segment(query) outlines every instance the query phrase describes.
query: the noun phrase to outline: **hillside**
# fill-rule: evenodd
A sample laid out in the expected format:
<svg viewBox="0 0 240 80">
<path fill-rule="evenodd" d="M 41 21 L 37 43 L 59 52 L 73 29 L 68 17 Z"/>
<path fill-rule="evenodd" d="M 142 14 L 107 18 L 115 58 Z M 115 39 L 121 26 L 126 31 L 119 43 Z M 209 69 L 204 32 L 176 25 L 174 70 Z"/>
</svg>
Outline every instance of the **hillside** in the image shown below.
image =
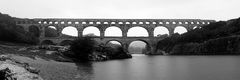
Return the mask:
<svg viewBox="0 0 240 80">
<path fill-rule="evenodd" d="M 168 54 L 177 55 L 200 55 L 204 54 L 205 55 L 209 54 L 213 55 L 220 54 L 218 55 L 233 54 L 239 54 L 239 52 L 236 52 L 236 50 L 240 45 L 231 45 L 234 44 L 238 44 L 239 42 L 240 26 L 240 18 L 236 19 L 234 19 L 227 21 L 221 21 L 204 26 L 202 28 L 198 28 L 181 35 L 177 34 L 175 34 L 170 37 L 164 39 L 158 42 L 158 46 L 157 47 L 159 51 L 164 51 Z M 233 46 L 230 48 L 225 46 Z"/>
<path fill-rule="evenodd" d="M 33 35 L 35 34 L 28 32 L 24 31 L 24 30 L 21 26 L 17 26 L 15 23 L 14 19 L 18 19 L 13 17 L 12 17 L 6 14 L 2 14 L 0 11 L 0 41 L 6 41 L 10 42 L 21 43 L 34 44 L 38 43 L 38 38 Z"/>
</svg>

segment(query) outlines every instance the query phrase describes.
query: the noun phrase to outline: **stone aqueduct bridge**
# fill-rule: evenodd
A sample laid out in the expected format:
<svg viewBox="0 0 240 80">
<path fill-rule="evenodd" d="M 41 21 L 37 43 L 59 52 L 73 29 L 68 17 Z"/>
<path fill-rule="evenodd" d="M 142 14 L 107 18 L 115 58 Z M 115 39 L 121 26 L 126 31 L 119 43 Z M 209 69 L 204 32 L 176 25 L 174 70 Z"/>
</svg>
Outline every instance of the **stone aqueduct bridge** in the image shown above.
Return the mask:
<svg viewBox="0 0 240 80">
<path fill-rule="evenodd" d="M 155 53 L 157 44 L 158 41 L 162 39 L 161 37 L 154 37 L 153 33 L 155 28 L 159 26 L 162 26 L 168 29 L 170 35 L 174 34 L 174 30 L 177 26 L 181 26 L 186 28 L 188 31 L 194 29 L 194 27 L 200 27 L 209 24 L 216 21 L 212 20 L 208 20 L 194 19 L 59 19 L 55 18 L 57 19 L 26 19 L 16 20 L 16 24 L 21 26 L 27 31 L 29 31 L 29 27 L 33 26 L 37 26 L 39 30 L 39 34 L 40 44 L 49 41 L 47 42 L 51 41 L 56 44 L 60 44 L 63 42 L 70 41 L 68 40 L 72 40 L 75 38 L 66 37 L 61 34 L 62 30 L 66 27 L 70 26 L 75 27 L 78 31 L 78 36 L 80 37 L 84 36 L 82 35 L 83 31 L 86 27 L 93 26 L 98 28 L 100 32 L 100 37 L 95 37 L 95 41 L 96 40 L 101 43 L 105 44 L 109 42 L 110 41 L 116 41 L 120 42 L 125 50 L 127 51 L 130 43 L 134 41 L 138 40 L 145 42 L 147 45 L 149 54 L 150 53 Z M 145 28 L 148 32 L 149 37 L 127 37 L 127 33 L 129 29 L 138 26 Z M 107 28 L 113 26 L 120 28 L 122 32 L 122 37 L 108 37 L 104 36 L 104 32 Z M 55 26 L 59 35 L 58 37 L 46 37 L 45 34 L 45 29 L 50 26 Z"/>
</svg>

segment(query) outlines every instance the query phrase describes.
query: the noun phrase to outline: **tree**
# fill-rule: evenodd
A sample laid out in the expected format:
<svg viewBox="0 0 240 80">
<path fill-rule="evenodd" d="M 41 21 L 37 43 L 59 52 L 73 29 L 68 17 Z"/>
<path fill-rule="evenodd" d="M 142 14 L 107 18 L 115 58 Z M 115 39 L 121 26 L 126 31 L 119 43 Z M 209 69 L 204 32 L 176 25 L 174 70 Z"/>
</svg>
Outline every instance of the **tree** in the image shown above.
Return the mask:
<svg viewBox="0 0 240 80">
<path fill-rule="evenodd" d="M 81 37 L 83 38 L 78 38 L 72 42 L 71 46 L 70 44 L 70 49 L 73 53 L 72 57 L 78 60 L 83 61 L 89 61 L 89 58 L 88 58 L 90 54 L 92 54 L 94 50 L 96 44 L 95 40 L 91 39 L 93 38 L 87 37 Z"/>
</svg>

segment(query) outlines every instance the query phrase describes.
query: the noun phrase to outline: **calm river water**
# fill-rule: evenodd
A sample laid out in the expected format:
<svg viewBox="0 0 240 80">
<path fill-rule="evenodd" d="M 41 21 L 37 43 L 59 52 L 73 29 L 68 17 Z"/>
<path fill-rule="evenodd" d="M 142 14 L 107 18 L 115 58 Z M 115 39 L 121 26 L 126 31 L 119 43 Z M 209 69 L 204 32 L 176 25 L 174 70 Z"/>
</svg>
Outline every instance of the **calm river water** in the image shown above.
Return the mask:
<svg viewBox="0 0 240 80">
<path fill-rule="evenodd" d="M 41 71 L 40 75 L 44 78 L 48 80 L 240 80 L 240 56 L 154 56 L 136 55 L 132 55 L 135 56 L 131 59 L 117 60 L 106 61 L 102 62 L 85 63 L 83 64 L 67 63 L 51 61 L 47 61 L 42 59 L 32 60 L 34 59 L 24 59 L 24 61 L 29 62 L 33 66 L 40 69 Z"/>
</svg>

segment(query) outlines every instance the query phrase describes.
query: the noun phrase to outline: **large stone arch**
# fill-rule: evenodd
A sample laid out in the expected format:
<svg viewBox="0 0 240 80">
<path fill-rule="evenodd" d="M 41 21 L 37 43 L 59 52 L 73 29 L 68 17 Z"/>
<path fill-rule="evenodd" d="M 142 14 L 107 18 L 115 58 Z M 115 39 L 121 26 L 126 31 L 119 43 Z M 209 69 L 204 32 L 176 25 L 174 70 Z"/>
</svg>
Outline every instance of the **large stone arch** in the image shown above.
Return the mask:
<svg viewBox="0 0 240 80">
<path fill-rule="evenodd" d="M 145 43 L 146 44 L 145 48 L 146 46 L 146 52 L 143 54 L 150 54 L 151 52 L 152 46 L 151 48 L 151 43 L 146 40 L 142 39 L 134 39 L 136 40 L 132 40 L 127 42 L 127 47 L 126 45 L 127 52 L 129 52 L 129 48 L 131 43 L 135 41 L 140 41 Z"/>
<path fill-rule="evenodd" d="M 122 37 L 123 36 L 123 32 L 121 28 L 116 26 L 109 26 L 111 27 L 107 27 L 104 31 L 104 37 Z M 109 29 L 112 29 L 110 33 L 109 30 Z M 115 33 L 114 34 L 114 32 L 115 32 Z"/>
<path fill-rule="evenodd" d="M 31 27 L 30 25 L 28 29 L 30 30 L 27 30 L 35 36 L 38 37 L 40 37 L 40 31 L 39 27 L 35 25 L 31 25 Z"/>
<path fill-rule="evenodd" d="M 55 45 L 53 41 L 49 40 L 45 40 L 40 43 L 42 45 Z"/>
<path fill-rule="evenodd" d="M 127 32 L 127 37 L 149 37 L 150 35 L 150 34 L 149 30 L 144 27 L 138 26 L 133 26 L 135 27 L 130 27 L 128 28 L 126 34 Z M 138 28 L 139 30 L 136 30 L 139 32 L 134 31 L 136 32 L 131 32 L 129 31 L 135 29 Z M 143 35 L 146 33 L 147 33 L 147 35 Z M 136 35 L 137 35 L 138 36 L 133 36 Z M 141 29 L 142 30 L 140 30 L 140 29 Z M 138 34 L 136 34 L 136 33 L 137 33 Z"/>
<path fill-rule="evenodd" d="M 101 31 L 98 27 L 94 26 L 86 26 L 88 27 L 84 27 L 82 31 L 82 35 L 85 36 L 87 35 L 90 36 L 95 36 L 100 37 L 102 32 Z M 86 31 L 87 31 L 87 32 L 86 33 Z M 89 34 L 90 35 L 88 35 L 88 34 Z"/>
<path fill-rule="evenodd" d="M 65 40 L 61 41 L 59 45 L 62 46 L 66 46 L 71 45 L 72 41 L 73 40 Z"/>
<path fill-rule="evenodd" d="M 50 26 L 45 26 L 44 30 L 45 28 L 44 33 L 45 35 L 43 36 L 48 37 L 58 37 L 59 35 L 59 33 L 57 27 L 53 25 L 48 25 Z"/>
<path fill-rule="evenodd" d="M 181 34 L 185 33 L 189 31 L 186 27 L 182 26 L 176 26 L 174 29 L 174 33 L 177 33 Z"/>
<path fill-rule="evenodd" d="M 61 34 L 68 36 L 73 36 L 77 37 L 78 36 L 78 32 L 79 32 L 77 28 L 74 26 L 67 26 L 63 27 L 63 28 L 61 32 Z"/>
<path fill-rule="evenodd" d="M 112 41 L 116 41 L 120 43 L 123 48 L 123 44 L 124 45 L 122 41 L 115 39 L 113 39 L 111 40 L 106 41 L 104 45 L 106 45 L 110 42 Z"/>
<path fill-rule="evenodd" d="M 158 37 L 158 35 L 164 35 L 165 34 L 170 35 L 170 31 L 167 27 L 163 26 L 159 26 L 155 27 L 153 31 L 154 37 Z"/>
</svg>

